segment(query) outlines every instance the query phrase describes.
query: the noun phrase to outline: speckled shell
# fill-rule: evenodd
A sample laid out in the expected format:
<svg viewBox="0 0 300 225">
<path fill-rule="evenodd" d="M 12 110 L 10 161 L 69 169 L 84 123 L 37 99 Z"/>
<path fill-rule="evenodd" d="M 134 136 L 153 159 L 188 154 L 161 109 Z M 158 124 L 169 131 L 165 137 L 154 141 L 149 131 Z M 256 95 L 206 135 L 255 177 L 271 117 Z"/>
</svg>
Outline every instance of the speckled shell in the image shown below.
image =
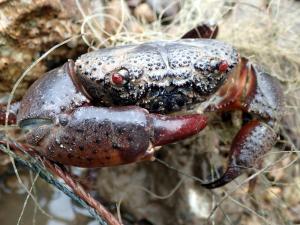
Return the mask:
<svg viewBox="0 0 300 225">
<path fill-rule="evenodd" d="M 113 48 L 102 49 L 82 55 L 75 63 L 75 69 L 83 84 L 88 93 L 100 104 L 107 105 L 139 105 L 153 112 L 170 112 L 180 110 L 185 106 L 189 106 L 198 102 L 203 102 L 212 94 L 216 92 L 223 83 L 227 76 L 239 61 L 239 56 L 236 50 L 229 45 L 219 41 L 203 39 L 187 39 L 175 41 L 162 41 L 150 42 L 137 45 L 130 45 Z M 117 72 L 122 69 L 129 71 L 125 78 L 127 82 L 122 86 L 113 84 L 111 80 L 112 74 Z M 218 66 L 223 61 L 227 62 L 229 68 L 223 72 L 218 71 Z"/>
</svg>

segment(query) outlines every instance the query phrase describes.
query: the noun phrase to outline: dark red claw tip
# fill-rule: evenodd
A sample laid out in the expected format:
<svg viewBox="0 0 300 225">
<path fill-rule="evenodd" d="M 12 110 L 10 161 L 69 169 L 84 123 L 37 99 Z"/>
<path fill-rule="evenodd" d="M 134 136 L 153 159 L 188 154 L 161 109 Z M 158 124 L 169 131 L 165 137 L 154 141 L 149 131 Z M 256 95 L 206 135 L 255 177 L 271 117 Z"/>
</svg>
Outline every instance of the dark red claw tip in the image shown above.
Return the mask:
<svg viewBox="0 0 300 225">
<path fill-rule="evenodd" d="M 207 117 L 203 115 L 197 114 L 178 116 L 165 116 L 157 114 L 152 114 L 154 130 L 154 134 L 152 138 L 152 142 L 154 146 L 160 146 L 178 141 L 199 133 L 206 125 Z"/>
</svg>

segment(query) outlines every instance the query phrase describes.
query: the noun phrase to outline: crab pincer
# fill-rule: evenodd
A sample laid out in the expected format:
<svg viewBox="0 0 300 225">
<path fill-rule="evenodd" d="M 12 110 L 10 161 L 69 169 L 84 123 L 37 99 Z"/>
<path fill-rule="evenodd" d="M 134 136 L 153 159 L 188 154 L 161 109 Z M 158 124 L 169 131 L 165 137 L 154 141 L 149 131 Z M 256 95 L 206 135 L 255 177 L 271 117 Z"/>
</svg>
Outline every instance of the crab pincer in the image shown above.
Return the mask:
<svg viewBox="0 0 300 225">
<path fill-rule="evenodd" d="M 27 121 L 23 128 L 30 127 L 30 131 L 27 135 L 28 143 L 33 145 L 46 157 L 63 164 L 84 167 L 98 167 L 125 164 L 142 160 L 151 160 L 153 156 L 155 147 L 160 146 L 180 140 L 195 134 L 204 128 L 206 124 L 206 117 L 198 114 L 179 116 L 165 116 L 157 114 L 150 114 L 145 110 L 139 107 L 127 107 L 105 108 L 90 106 L 77 109 L 69 115 L 60 115 L 60 122 L 56 124 L 51 122 L 43 124 L 37 123 L 38 119 L 31 119 Z M 39 133 L 40 139 L 36 140 Z"/>
</svg>

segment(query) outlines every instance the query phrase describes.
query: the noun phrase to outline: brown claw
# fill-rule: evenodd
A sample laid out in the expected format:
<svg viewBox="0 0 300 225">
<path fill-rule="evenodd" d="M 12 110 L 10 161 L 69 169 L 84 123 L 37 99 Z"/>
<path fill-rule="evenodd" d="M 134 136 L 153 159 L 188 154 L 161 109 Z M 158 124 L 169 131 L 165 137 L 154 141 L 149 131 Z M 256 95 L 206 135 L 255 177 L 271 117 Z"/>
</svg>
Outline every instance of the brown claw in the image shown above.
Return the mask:
<svg viewBox="0 0 300 225">
<path fill-rule="evenodd" d="M 27 143 L 38 149 L 41 154 L 54 161 L 67 165 L 86 167 L 96 167 L 111 166 L 125 164 L 143 160 L 151 160 L 154 153 L 153 147 L 163 145 L 183 139 L 195 134 L 205 127 L 206 123 L 206 117 L 198 114 L 179 116 L 166 116 L 155 114 L 151 114 L 147 111 L 141 108 L 133 106 L 108 108 L 102 107 L 87 106 L 79 108 L 68 114 L 60 114 L 57 119 L 58 123 L 53 123 L 53 121 L 48 119 L 34 118 L 24 120 L 20 122 L 21 128 L 29 130 L 26 135 Z"/>
<path fill-rule="evenodd" d="M 152 138 L 152 144 L 155 146 L 159 146 L 167 144 L 184 139 L 188 137 L 196 134 L 202 130 L 206 125 L 207 120 L 207 116 L 202 115 L 198 114 L 189 115 L 175 116 L 166 116 L 158 114 L 150 114 L 153 120 L 154 134 Z"/>
</svg>

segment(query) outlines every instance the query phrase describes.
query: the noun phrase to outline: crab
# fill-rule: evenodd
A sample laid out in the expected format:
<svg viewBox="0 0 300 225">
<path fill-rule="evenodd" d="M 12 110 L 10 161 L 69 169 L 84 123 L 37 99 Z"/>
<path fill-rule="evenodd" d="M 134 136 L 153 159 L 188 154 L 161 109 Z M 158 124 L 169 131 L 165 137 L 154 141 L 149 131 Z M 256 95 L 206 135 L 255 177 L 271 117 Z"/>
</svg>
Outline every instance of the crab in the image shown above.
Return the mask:
<svg viewBox="0 0 300 225">
<path fill-rule="evenodd" d="M 282 118 L 284 107 L 283 93 L 278 80 L 267 73 L 260 67 L 241 57 L 231 45 L 213 39 L 182 39 L 175 41 L 157 41 L 102 49 L 84 54 L 74 61 L 70 60 L 62 66 L 47 73 L 35 82 L 29 89 L 15 111 L 17 115 L 17 123 L 21 129 L 25 131 L 25 142 L 32 146 L 42 155 L 49 159 L 62 164 L 89 168 L 96 167 L 112 166 L 153 159 L 155 153 L 161 146 L 187 138 L 200 132 L 207 125 L 209 112 L 218 111 L 241 110 L 251 115 L 251 120 L 240 128 L 232 143 L 227 168 L 222 176 L 208 183 L 202 185 L 207 188 L 215 188 L 225 185 L 240 175 L 248 168 L 255 167 L 265 153 L 269 151 L 276 142 L 279 122 Z"/>
</svg>

